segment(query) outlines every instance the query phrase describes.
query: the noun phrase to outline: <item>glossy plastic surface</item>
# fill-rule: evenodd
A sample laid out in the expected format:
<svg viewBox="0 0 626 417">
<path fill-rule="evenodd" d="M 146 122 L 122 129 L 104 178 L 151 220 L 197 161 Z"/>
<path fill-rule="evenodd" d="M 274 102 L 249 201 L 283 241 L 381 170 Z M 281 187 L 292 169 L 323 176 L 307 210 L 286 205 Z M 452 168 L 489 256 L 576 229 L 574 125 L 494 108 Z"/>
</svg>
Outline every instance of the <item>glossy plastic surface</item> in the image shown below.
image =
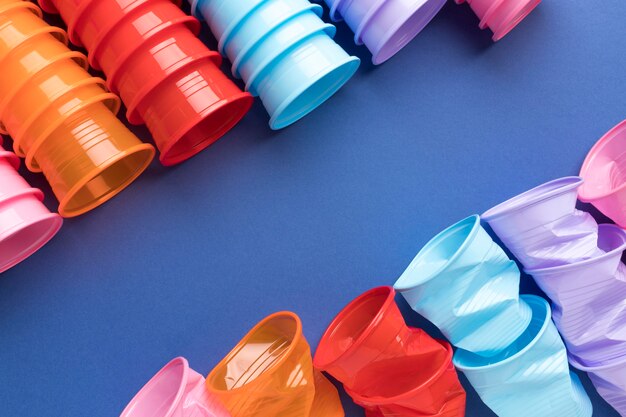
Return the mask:
<svg viewBox="0 0 626 417">
<path fill-rule="evenodd" d="M 365 44 L 373 55 L 372 62 L 379 65 L 391 58 L 403 48 L 425 28 L 445 4 L 445 0 L 325 0 L 330 9 L 333 20 L 337 21 L 343 18 L 355 34 L 355 43 L 360 44 Z"/>
<path fill-rule="evenodd" d="M 452 350 L 449 344 L 435 340 L 422 330 L 407 327 L 395 301 L 395 291 L 390 287 L 380 287 L 371 290 L 358 297 L 342 310 L 333 321 L 322 338 L 314 358 L 314 367 L 328 373 L 341 382 L 355 401 L 366 408 L 369 415 L 394 416 L 402 410 L 402 415 L 411 416 L 444 415 L 449 416 L 463 416 L 465 412 L 465 393 L 451 364 Z M 445 414 L 436 414 L 444 410 Z"/>
<path fill-rule="evenodd" d="M 475 215 L 465 219 L 446 229 L 426 244 L 395 284 L 395 288 L 407 301 L 411 307 L 436 325 L 454 346 L 485 356 L 493 356 L 509 345 L 523 333 L 531 319 L 531 310 L 519 296 L 520 273 L 516 265 L 482 228 L 479 216 Z"/>
<path fill-rule="evenodd" d="M 62 226 L 62 218 L 57 214 L 50 213 L 42 203 L 43 195 L 40 190 L 32 188 L 18 173 L 19 161 L 16 155 L 5 150 L 2 146 L 2 140 L 0 136 L 0 273 L 9 269 L 31 256 L 53 238 Z"/>
<path fill-rule="evenodd" d="M 491 358 L 482 357 L 459 349 L 454 356 L 454 365 L 464 373 L 483 401 L 500 417 L 524 417 L 528 416 L 541 417 L 590 417 L 592 413 L 592 405 L 577 376 L 569 371 L 566 349 L 550 317 L 550 307 L 545 300 L 537 296 L 523 295 L 522 299 L 532 308 L 532 321 L 522 335 L 504 351 Z"/>
<path fill-rule="evenodd" d="M 482 214 L 482 219 L 488 223 L 505 245 L 527 269 L 545 268 L 569 264 L 593 258 L 602 253 L 597 248 L 598 230 L 597 224 L 590 214 L 576 210 L 577 191 L 583 182 L 580 177 L 564 177 L 541 185 L 508 200 Z"/>
<path fill-rule="evenodd" d="M 307 0 L 243 0 L 236 2 L 225 0 L 191 0 L 193 10 L 204 17 L 219 42 L 219 48 L 233 63 L 234 76 L 241 76 L 251 94 L 259 96 L 271 117 L 269 126 L 273 129 L 281 129 L 304 117 L 331 97 L 354 75 L 360 63 L 358 58 L 350 56 L 332 40 L 335 32 L 334 27 L 324 24 L 319 17 L 321 10 L 318 6 L 314 6 Z"/>
<path fill-rule="evenodd" d="M 587 372 L 590 379 L 600 395 L 622 416 L 626 416 L 626 358 L 611 361 L 601 365 L 591 366 L 585 366 L 576 361 L 576 359 L 570 357 L 570 364 L 576 368 Z"/>
<path fill-rule="evenodd" d="M 165 165 L 173 165 L 183 162 L 214 143 L 239 122 L 251 107 L 253 100 L 251 95 L 243 92 L 219 70 L 220 56 L 203 45 L 194 35 L 200 30 L 197 20 L 186 15 L 169 0 L 52 0 L 51 4 L 59 11 L 71 30 L 71 39 L 79 44 L 84 44 L 90 54 L 90 62 L 105 72 L 111 90 L 120 94 L 128 110 L 127 119 L 134 124 L 146 123 L 160 152 L 160 161 Z"/>
<path fill-rule="evenodd" d="M 123 411 L 120 417 L 146 417 L 150 416 L 159 417 L 230 417 L 230 415 L 217 400 L 208 394 L 205 387 L 205 379 L 199 374 L 190 368 L 186 358 L 179 357 L 174 359 L 166 365 L 140 390 Z"/>
<path fill-rule="evenodd" d="M 268 317 L 255 326 L 217 366 L 207 377 L 206 386 L 209 393 L 219 399 L 234 417 L 246 417 L 256 415 L 290 417 L 344 417 L 344 412 L 336 389 L 320 372 L 313 369 L 310 348 L 302 333 L 301 321 L 294 313 L 280 312 Z"/>
<path fill-rule="evenodd" d="M 580 174 L 585 180 L 585 184 L 579 189 L 579 197 L 581 201 L 588 202 L 592 204 L 608 217 L 622 227 L 626 229 L 626 176 L 624 166 L 626 162 L 624 150 L 626 145 L 626 121 L 623 121 L 602 137 L 593 147 L 588 154 L 583 164 Z"/>
<path fill-rule="evenodd" d="M 458 5 L 466 1 L 475 13 L 480 19 L 479 27 L 482 29 L 489 27 L 493 33 L 493 40 L 498 41 L 508 34 L 513 29 L 540 4 L 541 0 L 455 0 Z"/>
<path fill-rule="evenodd" d="M 60 203 L 59 212 L 66 217 L 76 216 L 91 210 L 113 197 L 135 180 L 153 159 L 154 150 L 151 145 L 142 143 L 114 116 L 120 105 L 119 99 L 104 89 L 102 81 L 92 77 L 81 67 L 86 65 L 86 58 L 77 52 L 71 51 L 60 40 L 56 30 L 48 31 L 39 16 L 41 12 L 31 3 L 18 0 L 3 0 L 0 4 L 0 17 L 4 24 L 0 36 L 0 44 L 6 45 L 2 63 L 13 83 L 0 83 L 0 116 L 7 131 L 13 137 L 15 150 L 25 158 L 29 170 L 43 172 Z"/>
</svg>

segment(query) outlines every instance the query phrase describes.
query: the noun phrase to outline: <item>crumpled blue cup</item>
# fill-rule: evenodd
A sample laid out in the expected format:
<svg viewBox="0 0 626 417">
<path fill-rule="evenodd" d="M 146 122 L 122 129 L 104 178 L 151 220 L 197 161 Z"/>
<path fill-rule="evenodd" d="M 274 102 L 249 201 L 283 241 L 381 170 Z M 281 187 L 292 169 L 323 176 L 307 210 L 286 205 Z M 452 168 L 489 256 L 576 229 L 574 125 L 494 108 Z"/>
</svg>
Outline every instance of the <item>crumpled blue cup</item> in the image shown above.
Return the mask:
<svg viewBox="0 0 626 417">
<path fill-rule="evenodd" d="M 578 377 L 569 370 L 566 350 L 557 330 L 550 318 L 550 307 L 544 299 L 530 295 L 520 296 L 532 310 L 532 320 L 524 333 L 506 349 L 495 357 L 487 358 L 459 349 L 455 354 L 453 363 L 468 379 L 486 405 L 501 417 L 591 417 L 593 412 L 591 402 Z"/>
<path fill-rule="evenodd" d="M 394 287 L 407 301 L 412 308 L 436 325 L 454 346 L 484 356 L 493 356 L 508 346 L 523 333 L 531 319 L 531 310 L 519 296 L 520 273 L 516 265 L 492 239 L 481 226 L 479 216 L 474 215 L 446 229 L 425 245 L 398 280 Z"/>
<path fill-rule="evenodd" d="M 358 58 L 350 56 L 333 40 L 336 30 L 334 26 L 324 23 L 320 18 L 322 11 L 320 6 L 312 4 L 307 0 L 190 0 L 194 14 L 204 16 L 219 43 L 219 50 L 233 62 L 233 74 L 245 81 L 247 90 L 252 94 L 260 97 L 270 116 L 270 128 L 281 129 L 301 119 L 334 95 L 355 73 L 360 63 Z"/>
<path fill-rule="evenodd" d="M 483 214 L 482 219 L 487 222 L 503 243 L 514 255 L 526 269 L 545 268 L 569 264 L 593 258 L 601 253 L 597 247 L 597 239 L 598 229 L 597 224 L 591 215 L 576 209 L 577 191 L 584 181 L 579 177 L 565 177 L 548 182 L 501 203 Z"/>
</svg>

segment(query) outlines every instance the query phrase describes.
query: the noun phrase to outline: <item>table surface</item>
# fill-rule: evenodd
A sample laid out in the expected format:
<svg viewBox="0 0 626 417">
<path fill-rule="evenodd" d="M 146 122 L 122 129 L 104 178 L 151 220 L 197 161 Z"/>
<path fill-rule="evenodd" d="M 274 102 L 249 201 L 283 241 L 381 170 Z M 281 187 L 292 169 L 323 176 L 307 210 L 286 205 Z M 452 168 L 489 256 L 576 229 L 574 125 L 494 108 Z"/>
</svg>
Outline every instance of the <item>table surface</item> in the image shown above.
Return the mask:
<svg viewBox="0 0 626 417">
<path fill-rule="evenodd" d="M 306 335 L 313 348 L 334 315 L 355 296 L 374 286 L 392 284 L 425 242 L 448 225 L 552 178 L 577 174 L 586 153 L 597 139 L 626 116 L 626 1 L 604 0 L 600 8 L 588 0 L 546 1 L 503 41 L 493 45 L 489 31 L 479 31 L 477 18 L 466 5 L 456 6 L 450 1 L 432 23 L 403 52 L 382 66 L 372 67 L 367 49 L 353 45 L 351 32 L 343 23 L 338 25 L 337 42 L 364 61 L 356 76 L 334 98 L 296 125 L 275 133 L 267 127 L 268 117 L 259 100 L 243 121 L 226 137 L 192 160 L 171 169 L 154 164 L 131 188 L 101 208 L 79 218 L 67 220 L 60 234 L 37 254 L 0 278 L 0 416 L 31 417 L 108 417 L 118 415 L 135 393 L 159 368 L 175 356 L 185 356 L 196 371 L 206 374 L 258 320 L 275 311 L 291 310 L 301 315 Z M 467 417 L 493 417 L 464 379 L 468 394 Z M 585 375 L 584 382 L 593 400 L 596 417 L 618 416 L 599 398 Z M 408 322 L 435 331 L 401 302 Z M 347 417 L 361 417 L 364 413 L 343 395 Z M 24 173 L 31 182 L 51 194 L 41 176 Z M 522 292 L 538 292 L 530 278 L 522 277 Z M 147 131 L 140 127 L 133 130 L 148 141 Z M 216 43 L 205 33 L 211 47 Z"/>
</svg>

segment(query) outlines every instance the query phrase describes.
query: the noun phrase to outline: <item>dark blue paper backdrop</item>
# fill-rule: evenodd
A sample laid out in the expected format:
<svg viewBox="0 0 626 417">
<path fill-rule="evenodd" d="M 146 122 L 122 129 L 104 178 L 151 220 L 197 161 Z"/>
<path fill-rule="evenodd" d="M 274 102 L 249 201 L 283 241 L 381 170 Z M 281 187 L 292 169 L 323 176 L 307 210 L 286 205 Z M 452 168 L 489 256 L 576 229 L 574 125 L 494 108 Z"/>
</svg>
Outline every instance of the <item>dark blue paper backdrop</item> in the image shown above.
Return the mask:
<svg viewBox="0 0 626 417">
<path fill-rule="evenodd" d="M 372 67 L 367 50 L 353 45 L 351 32 L 340 23 L 337 42 L 364 60 L 361 70 L 341 92 L 306 119 L 283 131 L 271 132 L 267 126 L 268 117 L 259 101 L 240 125 L 210 149 L 179 167 L 167 169 L 155 164 L 131 188 L 100 209 L 68 222 L 56 238 L 37 255 L 0 277 L 0 417 L 116 417 L 137 390 L 165 363 L 179 354 L 188 358 L 193 368 L 205 375 L 258 320 L 277 310 L 293 310 L 303 318 L 306 336 L 314 348 L 328 322 L 349 300 L 373 286 L 393 283 L 425 242 L 448 225 L 547 180 L 577 173 L 587 151 L 602 134 L 626 117 L 626 1 L 547 0 L 504 40 L 493 45 L 488 31 L 479 31 L 477 19 L 468 7 L 449 3 L 426 30 L 399 55 L 381 67 Z M 468 385 L 468 417 L 493 416 Z M 597 395 L 584 377 L 598 417 L 617 416 Z M 361 417 L 363 412 L 346 399 L 347 417 Z M 26 174 L 31 181 L 50 193 L 41 176 Z M 537 291 L 530 278 L 524 277 L 522 291 Z M 425 325 L 402 304 L 411 323 Z M 143 128 L 134 129 L 146 141 L 150 137 Z"/>
</svg>

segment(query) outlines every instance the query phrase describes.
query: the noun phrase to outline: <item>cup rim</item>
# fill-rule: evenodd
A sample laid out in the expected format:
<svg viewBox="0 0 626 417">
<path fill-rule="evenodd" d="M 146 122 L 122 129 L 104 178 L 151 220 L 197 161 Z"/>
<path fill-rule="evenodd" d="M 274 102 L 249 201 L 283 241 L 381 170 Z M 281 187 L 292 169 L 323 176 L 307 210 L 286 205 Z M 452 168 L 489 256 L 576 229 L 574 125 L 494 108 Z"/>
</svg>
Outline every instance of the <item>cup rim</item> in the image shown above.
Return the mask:
<svg viewBox="0 0 626 417">
<path fill-rule="evenodd" d="M 495 43 L 502 39 L 507 35 L 514 29 L 527 17 L 528 17 L 541 2 L 543 0 L 528 0 L 521 2 L 521 4 L 507 16 L 504 25 L 504 29 L 498 31 L 493 34 L 492 38 Z"/>
<path fill-rule="evenodd" d="M 233 348 L 211 371 L 208 375 L 205 382 L 208 393 L 234 393 L 243 390 L 247 390 L 251 386 L 261 384 L 265 379 L 272 378 L 275 369 L 279 368 L 288 359 L 304 338 L 301 320 L 297 314 L 289 311 L 281 311 L 268 316 L 255 325 Z M 241 386 L 230 389 L 220 389 L 216 387 L 214 383 L 215 375 L 219 369 L 224 367 L 238 354 L 241 349 L 256 332 L 264 326 L 276 319 L 281 317 L 290 319 L 294 321 L 296 325 L 293 338 L 290 345 L 281 358 L 270 365 L 263 373 L 253 380 Z"/>
<path fill-rule="evenodd" d="M 579 174 L 583 178 L 588 177 L 588 173 L 592 170 L 596 158 L 601 152 L 604 147 L 610 142 L 618 139 L 619 135 L 626 134 L 626 120 L 619 123 L 600 138 L 594 145 L 588 153 L 584 161 Z M 592 202 L 615 194 L 625 189 L 626 187 L 626 180 L 619 187 L 611 188 L 609 191 L 595 195 L 587 190 L 584 184 L 579 190 L 578 195 L 579 199 L 584 202 Z"/>
<path fill-rule="evenodd" d="M 145 394 L 144 390 L 148 387 L 157 382 L 172 366 L 179 365 L 183 365 L 183 372 L 180 381 L 179 387 L 175 397 L 170 407 L 163 417 L 171 417 L 175 410 L 177 404 L 181 401 L 185 391 L 185 384 L 189 377 L 190 369 L 188 361 L 183 357 L 177 357 L 170 361 L 153 376 L 137 393 L 131 400 L 122 412 L 121 417 L 127 417 L 131 416 L 134 405 L 140 402 Z"/>
<path fill-rule="evenodd" d="M 480 216 L 475 214 L 464 219 L 448 227 L 429 240 L 414 258 L 404 272 L 403 272 L 394 285 L 394 289 L 400 293 L 408 291 L 433 279 L 452 263 L 456 261 L 476 237 L 480 229 Z M 424 276 L 417 279 L 411 279 L 411 282 L 405 284 L 401 281 L 407 280 L 406 276 L 419 266 L 427 251 L 438 245 L 459 229 L 469 225 L 473 225 L 470 231 L 465 237 L 463 243 L 457 248 L 452 256 L 442 265 L 437 269 Z"/>
<path fill-rule="evenodd" d="M 568 360 L 570 365 L 576 369 L 586 372 L 591 373 L 597 373 L 598 371 L 602 371 L 607 370 L 621 366 L 626 365 L 626 357 L 617 358 L 618 360 L 613 363 L 595 366 L 586 366 L 582 364 L 568 351 Z"/>
<path fill-rule="evenodd" d="M 551 308 L 547 300 L 539 296 L 528 294 L 520 295 L 520 300 L 525 302 L 532 308 L 533 304 L 543 308 L 543 312 L 545 313 L 543 324 L 531 341 L 516 353 L 498 362 L 477 366 L 466 366 L 456 361 L 456 355 L 453 361 L 456 368 L 464 372 L 467 371 L 482 371 L 500 367 L 520 358 L 528 352 L 531 348 L 535 346 L 546 331 L 552 319 L 551 316 Z M 457 354 L 468 353 L 480 357 L 480 356 L 468 351 L 458 350 Z M 486 360 L 490 358 L 482 358 Z"/>
<path fill-rule="evenodd" d="M 485 212 L 481 215 L 482 219 L 488 223 L 499 218 L 507 216 L 512 213 L 521 210 L 572 190 L 580 187 L 584 181 L 580 176 L 568 176 L 552 180 L 544 183 L 529 190 L 523 192 L 493 207 Z"/>
<path fill-rule="evenodd" d="M 367 337 L 369 337 L 381 321 L 384 314 L 395 301 L 395 290 L 390 286 L 380 286 L 367 291 L 351 301 L 337 314 L 325 331 L 319 342 L 314 356 L 313 363 L 316 368 L 323 370 L 327 369 L 347 355 L 350 352 L 360 346 Z M 337 329 L 349 313 L 353 312 L 355 308 L 365 301 L 375 296 L 387 294 L 387 297 L 375 315 L 366 327 L 352 343 L 342 352 L 333 359 L 324 363 L 319 358 L 318 354 L 326 344 L 331 342 L 332 338 L 332 332 Z"/>
<path fill-rule="evenodd" d="M 559 272 L 566 272 L 570 270 L 577 269 L 583 266 L 587 266 L 596 263 L 600 263 L 607 259 L 616 255 L 616 254 L 624 252 L 626 249 L 626 231 L 620 227 L 614 224 L 602 224 L 598 226 L 600 231 L 603 230 L 613 230 L 617 232 L 619 231 L 623 242 L 618 246 L 599 256 L 583 260 L 582 261 L 569 264 L 560 265 L 552 267 L 545 268 L 529 269 L 523 271 L 528 275 L 543 274 L 551 274 Z"/>
</svg>

